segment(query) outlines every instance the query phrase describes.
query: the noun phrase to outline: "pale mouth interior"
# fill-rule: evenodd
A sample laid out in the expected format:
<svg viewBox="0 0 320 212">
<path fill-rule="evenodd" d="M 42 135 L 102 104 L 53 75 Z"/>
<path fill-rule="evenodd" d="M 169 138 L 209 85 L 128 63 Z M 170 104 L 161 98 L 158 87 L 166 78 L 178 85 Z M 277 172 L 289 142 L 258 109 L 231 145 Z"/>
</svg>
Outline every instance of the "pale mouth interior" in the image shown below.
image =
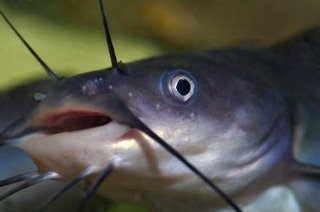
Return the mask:
<svg viewBox="0 0 320 212">
<path fill-rule="evenodd" d="M 50 115 L 46 117 L 42 120 L 40 124 L 42 131 L 48 134 L 56 134 L 66 132 L 80 131 L 106 125 L 113 121 L 112 119 L 104 114 L 98 112 L 86 111 L 69 110 L 69 111 L 62 112 Z"/>
<path fill-rule="evenodd" d="M 32 125 L 37 131 L 19 138 L 10 141 L 10 144 L 24 150 L 32 159 L 38 168 L 43 171 L 54 170 L 62 176 L 70 176 L 79 171 L 79 167 L 84 168 L 93 165 L 99 167 L 104 166 L 112 160 L 108 155 L 112 155 L 112 146 L 114 142 L 123 141 L 123 137 L 132 130 L 129 126 L 119 123 L 103 113 L 87 110 L 65 110 L 55 112 L 44 116 L 37 122 Z M 56 157 L 61 154 L 64 157 Z"/>
</svg>

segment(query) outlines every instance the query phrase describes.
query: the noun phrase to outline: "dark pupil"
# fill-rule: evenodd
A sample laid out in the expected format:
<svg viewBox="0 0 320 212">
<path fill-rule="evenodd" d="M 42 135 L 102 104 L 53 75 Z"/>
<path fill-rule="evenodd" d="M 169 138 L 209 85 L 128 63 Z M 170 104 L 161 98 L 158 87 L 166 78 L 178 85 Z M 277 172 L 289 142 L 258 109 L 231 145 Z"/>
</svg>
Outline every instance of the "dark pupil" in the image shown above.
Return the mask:
<svg viewBox="0 0 320 212">
<path fill-rule="evenodd" d="M 188 80 L 184 79 L 180 79 L 177 84 L 176 88 L 180 95 L 184 96 L 188 94 L 190 92 L 191 88 L 191 86 Z"/>
</svg>

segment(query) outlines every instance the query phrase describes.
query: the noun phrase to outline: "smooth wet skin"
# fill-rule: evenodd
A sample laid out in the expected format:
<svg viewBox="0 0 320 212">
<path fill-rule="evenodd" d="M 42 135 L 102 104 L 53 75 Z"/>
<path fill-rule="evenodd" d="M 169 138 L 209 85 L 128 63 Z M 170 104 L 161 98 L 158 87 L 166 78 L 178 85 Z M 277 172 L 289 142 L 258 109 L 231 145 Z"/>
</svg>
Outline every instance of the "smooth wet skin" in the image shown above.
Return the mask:
<svg viewBox="0 0 320 212">
<path fill-rule="evenodd" d="M 297 166 L 292 156 L 293 136 L 294 127 L 291 122 L 291 111 L 288 107 L 287 96 L 281 85 L 275 68 L 284 65 L 277 60 L 282 53 L 272 50 L 255 51 L 232 49 L 156 58 L 128 64 L 124 67 L 125 74 L 121 74 L 115 70 L 102 70 L 59 81 L 51 90 L 37 108 L 31 114 L 25 128 L 45 129 L 44 134 L 25 137 L 17 143 L 27 152 L 41 171 L 56 171 L 64 178 L 69 178 L 89 166 L 103 167 L 113 161 L 116 165 L 116 171 L 108 178 L 100 189 L 101 193 L 118 200 L 136 201 L 138 195 L 141 202 L 161 210 L 215 210 L 226 205 L 217 195 L 198 179 L 183 165 L 140 130 L 134 129 L 135 125 L 127 114 L 124 105 L 158 135 L 175 148 L 245 209 L 250 207 L 257 210 L 267 206 L 254 199 L 261 195 L 267 203 L 275 195 L 265 194 L 270 187 L 280 185 L 287 188 L 284 197 L 289 193 L 294 195 L 301 209 L 319 208 L 314 197 L 306 198 L 298 189 L 305 188 L 311 193 L 313 185 L 319 186 L 319 177 L 310 179 L 301 173 L 296 178 Z M 60 122 L 47 121 L 64 113 L 76 112 L 97 113 L 112 119 L 107 125 L 69 132 L 52 132 L 48 129 Z M 174 95 L 170 82 L 178 76 L 187 77 L 194 84 L 192 96 L 186 101 Z M 276 201 L 272 207 L 279 208 L 284 201 Z M 295 206 L 290 206 L 295 210 L 300 210 Z M 94 180 L 94 175 L 89 180 Z"/>
<path fill-rule="evenodd" d="M 89 192 L 98 187 L 101 194 L 116 200 L 140 202 L 156 210 L 197 211 L 201 210 L 210 211 L 222 210 L 249 211 L 300 211 L 319 210 L 319 201 L 319 158 L 314 157 L 319 149 L 317 123 L 319 99 L 319 34 L 316 29 L 292 41 L 267 49 L 246 50 L 242 49 L 228 49 L 159 57 L 126 64 L 119 63 L 115 54 L 105 16 L 102 1 L 99 1 L 105 32 L 113 67 L 68 78 L 59 78 L 28 44 L 1 11 L 1 15 L 11 28 L 55 82 L 46 94 L 34 95 L 39 102 L 15 121 L 7 124 L 0 141 L 20 148 L 28 154 L 41 174 L 35 179 L 28 179 L 20 186 L 25 187 L 52 176 L 71 185 L 85 179 Z M 10 192 L 0 196 L 0 201 L 9 196 Z M 304 145 L 313 150 L 301 150 Z"/>
</svg>

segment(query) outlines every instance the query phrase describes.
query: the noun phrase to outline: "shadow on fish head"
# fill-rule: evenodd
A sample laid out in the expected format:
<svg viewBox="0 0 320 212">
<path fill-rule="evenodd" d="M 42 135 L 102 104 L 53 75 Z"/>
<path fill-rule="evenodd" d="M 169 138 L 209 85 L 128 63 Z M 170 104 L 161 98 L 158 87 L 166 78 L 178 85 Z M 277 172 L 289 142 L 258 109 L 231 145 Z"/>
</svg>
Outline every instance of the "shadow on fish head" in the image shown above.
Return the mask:
<svg viewBox="0 0 320 212">
<path fill-rule="evenodd" d="M 262 186 L 258 183 L 251 185 L 260 179 L 272 181 L 278 177 L 276 173 L 271 180 L 267 175 L 275 169 L 283 168 L 290 159 L 289 139 L 290 135 L 285 104 L 275 87 L 257 73 L 256 67 L 246 51 L 242 52 L 217 51 L 213 52 L 166 56 L 131 63 L 121 66 L 123 73 L 116 69 L 95 71 L 59 81 L 28 119 L 27 125 L 33 132 L 19 139 L 15 144 L 27 152 L 42 172 L 55 171 L 64 178 L 69 178 L 89 166 L 93 166 L 100 170 L 111 162 L 115 164 L 115 173 L 105 182 L 106 186 L 147 193 L 203 194 L 211 199 L 210 191 L 201 182 L 197 180 L 187 167 L 178 161 L 144 131 L 146 126 L 184 156 L 214 182 L 218 183 L 223 190 L 231 194 L 241 192 L 249 187 Z"/>
<path fill-rule="evenodd" d="M 158 57 L 127 64 L 117 63 L 103 9 L 102 1 L 99 1 L 113 68 L 91 72 L 68 78 L 60 78 L 49 68 L 20 35 L 1 11 L 1 15 L 47 72 L 55 84 L 46 96 L 41 96 L 42 101 L 35 110 L 25 118 L 8 128 L 1 138 L 10 138 L 7 142 L 24 150 L 32 159 L 40 172 L 53 174 L 65 180 L 73 177 L 70 186 L 76 181 L 83 179 L 94 185 L 98 182 L 97 177 L 101 172 L 110 173 L 109 164 L 113 166 L 112 175 L 105 181 L 102 177 L 103 187 L 102 192 L 116 199 L 131 199 L 137 191 L 147 196 L 166 197 L 182 199 L 205 199 L 212 206 L 212 193 L 204 183 L 196 178 L 194 173 L 218 193 L 215 205 L 221 201 L 221 197 L 237 211 L 242 211 L 228 196 L 245 198 L 284 178 L 293 163 L 290 145 L 290 129 L 286 103 L 278 89 L 265 73 L 272 70 L 269 61 L 257 52 L 247 50 L 229 49 L 206 52 Z"/>
</svg>

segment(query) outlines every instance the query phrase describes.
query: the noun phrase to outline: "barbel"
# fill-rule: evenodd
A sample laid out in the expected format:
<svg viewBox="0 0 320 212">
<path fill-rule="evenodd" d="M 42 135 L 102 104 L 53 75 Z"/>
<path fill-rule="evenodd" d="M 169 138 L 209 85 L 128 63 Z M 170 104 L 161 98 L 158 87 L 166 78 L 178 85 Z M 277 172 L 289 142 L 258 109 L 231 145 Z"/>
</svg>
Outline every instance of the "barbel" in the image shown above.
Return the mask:
<svg viewBox="0 0 320 212">
<path fill-rule="evenodd" d="M 294 152 L 294 142 L 309 142 L 319 151 L 320 145 L 315 138 L 317 134 L 307 125 L 309 135 L 313 135 L 312 139 L 304 137 L 297 139 L 296 132 L 306 117 L 296 116 L 296 111 L 306 110 L 316 117 L 320 117 L 318 109 L 312 106 L 318 103 L 316 88 L 320 86 L 316 66 L 320 60 L 319 35 L 318 30 L 312 30 L 294 40 L 269 48 L 254 50 L 233 48 L 158 57 L 121 65 L 116 58 L 101 0 L 99 3 L 112 65 L 111 69 L 104 69 L 54 81 L 43 100 L 28 115 L 27 120 L 18 126 L 8 123 L 10 129 L 1 135 L 5 143 L 17 146 L 23 150 L 32 158 L 40 173 L 54 172 L 62 179 L 72 178 L 66 186 L 49 200 L 45 207 L 74 185 L 84 179 L 93 186 L 89 188 L 88 197 L 100 187 L 99 192 L 108 197 L 130 201 L 136 192 L 140 193 L 149 205 L 159 210 L 193 211 L 202 210 L 219 210 L 231 208 L 236 211 L 251 209 L 258 210 L 265 207 L 287 207 L 294 210 L 319 210 L 319 166 L 300 162 Z M 272 206 L 268 201 L 274 199 L 275 193 L 269 194 L 270 189 L 280 186 L 285 193 L 275 192 L 284 200 L 289 193 L 296 201 L 290 205 L 277 200 Z M 4 19 L 41 64 L 45 64 L 9 21 L 1 11 Z M 293 94 L 290 82 L 294 79 L 297 87 L 312 94 L 312 98 Z M 103 170 L 101 175 L 86 170 L 93 165 Z M 9 179 L 26 180 L 25 176 L 20 175 Z M 263 198 L 265 204 L 257 203 L 256 196 Z M 30 179 L 22 186 L 30 186 L 34 180 Z M 307 70 L 308 76 L 304 78 L 300 70 Z M 202 179 L 200 183 L 194 178 L 194 174 Z M 215 193 L 209 190 L 204 184 L 208 184 Z M 304 60 L 309 55 L 309 61 Z M 64 156 L 57 159 L 57 155 Z"/>
</svg>

